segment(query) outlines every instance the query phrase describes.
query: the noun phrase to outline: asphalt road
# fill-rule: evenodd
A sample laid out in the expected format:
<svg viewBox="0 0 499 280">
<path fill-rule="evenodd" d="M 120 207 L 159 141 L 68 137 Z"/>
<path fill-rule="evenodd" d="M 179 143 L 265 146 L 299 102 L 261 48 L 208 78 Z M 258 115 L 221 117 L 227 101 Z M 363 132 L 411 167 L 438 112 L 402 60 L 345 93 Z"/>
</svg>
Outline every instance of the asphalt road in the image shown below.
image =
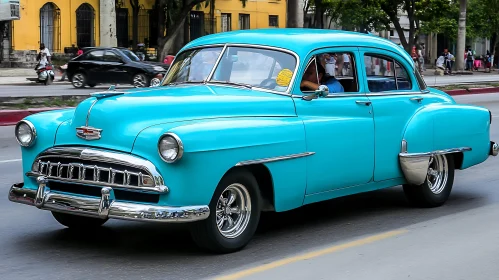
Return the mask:
<svg viewBox="0 0 499 280">
<path fill-rule="evenodd" d="M 109 221 L 102 230 L 92 233 L 72 233 L 55 222 L 49 212 L 7 201 L 7 192 L 10 185 L 21 180 L 20 150 L 13 136 L 13 127 L 0 127 L 0 274 L 2 279 L 207 279 L 219 276 L 230 276 L 222 279 L 236 279 L 240 276 L 247 276 L 240 279 L 367 279 L 371 280 L 402 279 L 496 279 L 499 274 L 499 222 L 499 158 L 491 158 L 484 163 L 464 171 L 457 171 L 453 192 L 448 202 L 442 207 L 431 209 L 420 209 L 409 206 L 400 187 L 351 196 L 305 207 L 284 213 L 264 215 L 258 233 L 245 250 L 229 255 L 209 255 L 198 250 L 182 226 L 164 226 L 122 221 Z M 488 107 L 494 115 L 491 137 L 499 140 L 499 93 L 456 97 L 459 102 L 477 104 Z"/>
<path fill-rule="evenodd" d="M 54 82 L 54 84 L 47 86 L 41 84 L 31 83 L 25 83 L 21 85 L 0 85 L 0 97 L 31 96 L 47 96 L 70 95 L 87 95 L 93 92 L 105 90 L 110 87 L 107 85 L 101 85 L 94 88 L 75 89 L 74 87 L 67 82 L 63 83 L 58 82 Z M 442 86 L 452 84 L 474 83 L 487 82 L 499 82 L 499 74 L 475 74 L 473 75 L 439 76 L 425 76 L 424 78 L 428 86 Z M 131 88 L 131 85 L 118 85 L 117 88 Z"/>
<path fill-rule="evenodd" d="M 0 97 L 14 97 L 37 96 L 51 96 L 74 95 L 87 95 L 94 92 L 101 91 L 108 89 L 110 85 L 100 85 L 93 88 L 88 87 L 81 89 L 77 89 L 68 83 L 60 83 L 54 82 L 56 83 L 46 86 L 42 84 L 35 84 L 37 83 L 22 85 L 0 85 Z M 119 85 L 115 87 L 118 89 L 125 89 L 132 88 L 132 85 Z"/>
</svg>

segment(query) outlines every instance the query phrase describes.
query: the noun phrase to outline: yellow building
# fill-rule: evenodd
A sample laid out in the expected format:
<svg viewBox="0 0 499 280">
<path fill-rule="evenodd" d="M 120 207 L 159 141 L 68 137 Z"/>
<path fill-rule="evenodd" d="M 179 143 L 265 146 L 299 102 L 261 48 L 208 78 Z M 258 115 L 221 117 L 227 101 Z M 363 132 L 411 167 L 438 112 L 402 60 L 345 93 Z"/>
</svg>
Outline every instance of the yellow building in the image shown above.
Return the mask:
<svg viewBox="0 0 499 280">
<path fill-rule="evenodd" d="M 92 46 L 99 45 L 99 0 L 20 0 L 20 20 L 13 21 L 12 42 L 12 50 L 38 50 L 42 41 L 51 52 L 63 52 L 65 47 L 71 47 L 73 44 L 79 46 Z"/>
<path fill-rule="evenodd" d="M 80 47 L 99 46 L 100 42 L 99 18 L 104 15 L 99 14 L 100 0 L 20 0 L 20 20 L 13 21 L 12 34 L 12 50 L 38 50 L 39 45 L 42 41 L 51 52 L 62 53 L 64 49 L 73 45 Z M 284 27 L 286 16 L 286 0 L 247 0 L 244 8 L 242 0 L 215 0 L 214 18 L 210 18 L 210 7 L 205 7 L 205 3 L 201 3 L 201 9 L 191 11 L 189 18 L 191 40 L 210 33 L 234 30 L 274 27 Z M 157 19 L 158 12 L 154 7 L 155 0 L 139 0 L 138 33 L 138 41 L 152 47 L 155 46 L 158 32 Z M 133 15 L 129 0 L 116 0 L 116 34 L 119 46 L 129 47 L 133 38 Z"/>
</svg>

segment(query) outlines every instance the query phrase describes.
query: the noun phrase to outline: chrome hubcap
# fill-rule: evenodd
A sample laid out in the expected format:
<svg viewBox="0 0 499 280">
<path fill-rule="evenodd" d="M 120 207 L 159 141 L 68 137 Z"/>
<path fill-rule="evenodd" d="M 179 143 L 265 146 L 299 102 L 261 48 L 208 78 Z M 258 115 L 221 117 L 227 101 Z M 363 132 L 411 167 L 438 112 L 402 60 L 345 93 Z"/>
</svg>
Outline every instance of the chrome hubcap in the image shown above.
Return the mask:
<svg viewBox="0 0 499 280">
<path fill-rule="evenodd" d="M 235 238 L 242 234 L 249 224 L 251 213 L 251 197 L 246 187 L 241 184 L 236 183 L 230 185 L 224 190 L 220 196 L 216 206 L 216 221 L 219 232 L 226 238 Z"/>
<path fill-rule="evenodd" d="M 145 77 L 142 75 L 136 75 L 134 78 L 133 82 L 135 87 L 145 87 Z"/>
<path fill-rule="evenodd" d="M 83 84 L 83 75 L 81 74 L 76 74 L 73 78 L 73 85 L 77 87 L 81 87 Z"/>
<path fill-rule="evenodd" d="M 435 155 L 430 158 L 429 165 L 427 173 L 427 179 L 428 185 L 431 191 L 435 194 L 440 194 L 445 188 L 447 182 L 448 176 L 448 165 L 447 158 L 443 155 Z"/>
<path fill-rule="evenodd" d="M 151 81 L 151 86 L 154 87 L 158 86 L 160 84 L 161 80 L 157 78 L 153 78 Z"/>
</svg>

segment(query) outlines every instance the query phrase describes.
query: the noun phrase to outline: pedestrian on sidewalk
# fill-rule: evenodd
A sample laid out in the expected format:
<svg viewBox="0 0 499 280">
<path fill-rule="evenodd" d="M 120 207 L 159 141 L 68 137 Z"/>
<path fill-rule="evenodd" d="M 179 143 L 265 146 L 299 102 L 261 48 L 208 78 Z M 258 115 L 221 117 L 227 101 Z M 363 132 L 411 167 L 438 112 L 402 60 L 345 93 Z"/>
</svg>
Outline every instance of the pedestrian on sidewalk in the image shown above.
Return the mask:
<svg viewBox="0 0 499 280">
<path fill-rule="evenodd" d="M 473 60 L 474 60 L 473 56 L 473 52 L 470 46 L 468 46 L 467 51 L 465 56 L 466 60 L 466 68 L 465 70 L 469 71 L 473 71 Z"/>
</svg>

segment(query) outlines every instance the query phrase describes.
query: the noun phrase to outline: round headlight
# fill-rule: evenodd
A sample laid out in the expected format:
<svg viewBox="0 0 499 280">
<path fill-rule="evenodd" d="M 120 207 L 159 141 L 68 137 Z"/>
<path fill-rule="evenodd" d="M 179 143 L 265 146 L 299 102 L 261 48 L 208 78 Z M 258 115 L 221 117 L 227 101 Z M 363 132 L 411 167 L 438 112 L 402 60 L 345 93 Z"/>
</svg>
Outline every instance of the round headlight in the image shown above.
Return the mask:
<svg viewBox="0 0 499 280">
<path fill-rule="evenodd" d="M 176 134 L 172 133 L 165 133 L 160 139 L 158 145 L 158 150 L 161 157 L 165 162 L 170 163 L 177 161 L 182 157 L 183 153 L 183 145 L 180 139 Z"/>
<path fill-rule="evenodd" d="M 36 139 L 36 132 L 35 128 L 32 123 L 26 120 L 21 120 L 23 121 L 18 122 L 15 128 L 15 133 L 16 139 L 20 145 L 24 147 L 28 147 L 32 146 Z"/>
</svg>

